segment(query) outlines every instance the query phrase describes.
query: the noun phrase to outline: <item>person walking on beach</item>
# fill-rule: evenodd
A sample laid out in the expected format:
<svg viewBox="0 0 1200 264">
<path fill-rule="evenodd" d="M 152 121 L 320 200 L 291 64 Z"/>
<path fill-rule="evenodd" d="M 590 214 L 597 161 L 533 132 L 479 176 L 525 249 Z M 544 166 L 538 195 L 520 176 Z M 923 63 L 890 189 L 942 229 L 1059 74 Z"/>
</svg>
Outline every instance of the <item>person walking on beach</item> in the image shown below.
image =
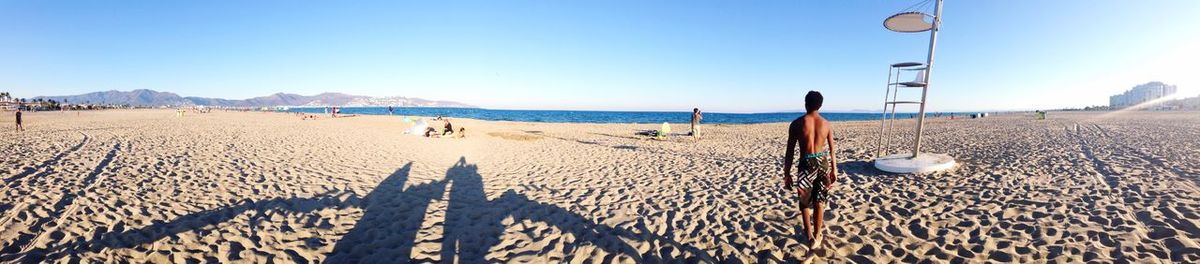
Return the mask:
<svg viewBox="0 0 1200 264">
<path fill-rule="evenodd" d="M 22 118 L 22 112 L 20 108 L 18 107 L 15 113 L 15 117 L 16 131 L 19 132 L 23 131 Z"/>
<path fill-rule="evenodd" d="M 388 109 L 389 115 L 393 115 L 394 113 L 394 107 L 392 106 L 388 106 Z"/>
<path fill-rule="evenodd" d="M 691 134 L 694 140 L 699 140 L 699 124 L 702 118 L 702 115 L 698 108 L 694 108 L 691 117 Z"/>
<path fill-rule="evenodd" d="M 806 114 L 794 120 L 790 125 L 785 149 L 784 172 L 784 183 L 786 190 L 797 192 L 802 213 L 802 221 L 810 243 L 810 248 L 815 248 L 819 246 L 823 238 L 822 232 L 825 203 L 828 199 L 828 192 L 837 179 L 837 162 L 834 150 L 835 146 L 830 123 L 819 114 L 819 110 L 823 102 L 823 97 L 819 92 L 811 91 L 805 97 Z M 796 145 L 799 145 L 802 158 L 797 167 L 799 173 L 797 181 L 794 187 L 791 172 Z"/>
</svg>

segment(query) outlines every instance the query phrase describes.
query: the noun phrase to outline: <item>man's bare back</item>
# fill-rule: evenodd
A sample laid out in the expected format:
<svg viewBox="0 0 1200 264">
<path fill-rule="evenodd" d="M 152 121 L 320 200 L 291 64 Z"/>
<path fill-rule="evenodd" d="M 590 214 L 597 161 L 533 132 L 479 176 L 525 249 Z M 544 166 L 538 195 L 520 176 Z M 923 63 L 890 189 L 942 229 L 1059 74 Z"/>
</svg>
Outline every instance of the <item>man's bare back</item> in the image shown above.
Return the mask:
<svg viewBox="0 0 1200 264">
<path fill-rule="evenodd" d="M 794 120 L 789 126 L 787 145 L 784 164 L 785 180 L 787 186 L 791 190 L 791 171 L 793 163 L 795 159 L 794 149 L 798 144 L 801 151 L 800 155 L 803 157 L 823 152 L 830 156 L 831 168 L 829 183 L 836 182 L 837 169 L 833 149 L 832 130 L 828 121 L 818 114 L 820 113 L 812 112 Z"/>
<path fill-rule="evenodd" d="M 802 212 L 802 218 L 805 231 L 810 239 L 810 247 L 821 245 L 824 213 L 825 207 L 824 203 L 828 201 L 828 191 L 836 180 L 837 170 L 831 124 L 818 113 L 823 101 L 823 97 L 819 92 L 811 91 L 805 97 L 806 114 L 796 119 L 789 125 L 783 172 L 785 189 L 790 192 L 796 191 L 798 203 Z M 796 145 L 800 146 L 800 160 L 798 164 L 799 180 L 797 186 L 793 186 L 792 167 L 796 160 Z"/>
<path fill-rule="evenodd" d="M 823 147 L 827 143 L 831 133 L 829 122 L 818 114 L 807 114 L 795 120 L 790 129 L 789 134 L 794 133 L 800 135 L 799 142 L 803 154 L 807 155 L 824 151 Z"/>
</svg>

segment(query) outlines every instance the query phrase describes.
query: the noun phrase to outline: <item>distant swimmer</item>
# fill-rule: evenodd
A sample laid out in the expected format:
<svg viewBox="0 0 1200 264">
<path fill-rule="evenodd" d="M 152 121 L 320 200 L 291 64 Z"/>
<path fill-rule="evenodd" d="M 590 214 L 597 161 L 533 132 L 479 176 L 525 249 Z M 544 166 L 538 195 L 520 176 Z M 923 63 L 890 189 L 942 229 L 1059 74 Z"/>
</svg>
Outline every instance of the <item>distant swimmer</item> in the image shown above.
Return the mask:
<svg viewBox="0 0 1200 264">
<path fill-rule="evenodd" d="M 16 112 L 15 113 L 15 117 L 16 131 L 19 131 L 17 132 L 23 131 L 22 116 L 22 112 L 20 108 L 18 107 Z"/>
<path fill-rule="evenodd" d="M 823 103 L 823 97 L 819 92 L 811 91 L 805 96 L 805 105 L 807 113 L 790 124 L 784 158 L 784 184 L 786 189 L 790 191 L 795 190 L 799 196 L 803 225 L 809 239 L 811 249 L 820 246 L 823 237 L 822 230 L 825 204 L 828 200 L 828 192 L 837 179 L 837 162 L 834 150 L 834 140 L 830 123 L 817 112 Z M 794 187 L 791 172 L 796 144 L 799 144 L 802 158 L 797 167 L 799 171 L 798 180 Z"/>
<path fill-rule="evenodd" d="M 702 114 L 698 108 L 694 108 L 691 118 L 691 135 L 695 140 L 699 140 L 699 124 L 702 118 Z"/>
</svg>

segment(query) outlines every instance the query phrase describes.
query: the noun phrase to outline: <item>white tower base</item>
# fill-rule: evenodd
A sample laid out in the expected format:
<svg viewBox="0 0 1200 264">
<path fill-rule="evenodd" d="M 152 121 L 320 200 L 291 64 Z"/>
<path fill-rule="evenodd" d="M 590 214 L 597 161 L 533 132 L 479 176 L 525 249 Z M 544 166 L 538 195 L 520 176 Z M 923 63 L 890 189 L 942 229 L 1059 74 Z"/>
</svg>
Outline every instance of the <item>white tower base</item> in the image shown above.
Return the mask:
<svg viewBox="0 0 1200 264">
<path fill-rule="evenodd" d="M 957 165 L 955 161 L 951 156 L 943 154 L 938 154 L 922 153 L 913 159 L 912 154 L 895 154 L 876 159 L 874 163 L 876 168 L 883 171 L 894 173 L 923 173 L 940 171 L 950 169 Z"/>
</svg>

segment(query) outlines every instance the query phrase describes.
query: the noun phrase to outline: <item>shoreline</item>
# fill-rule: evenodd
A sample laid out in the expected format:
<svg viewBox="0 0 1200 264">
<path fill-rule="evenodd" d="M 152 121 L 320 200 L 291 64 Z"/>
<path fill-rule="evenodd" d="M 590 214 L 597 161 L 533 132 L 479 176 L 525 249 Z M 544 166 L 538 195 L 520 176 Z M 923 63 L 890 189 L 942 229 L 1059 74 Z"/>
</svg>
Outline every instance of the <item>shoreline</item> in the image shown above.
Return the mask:
<svg viewBox="0 0 1200 264">
<path fill-rule="evenodd" d="M 478 119 L 478 120 L 553 123 L 642 124 L 660 124 L 665 120 L 689 120 L 691 112 L 641 111 L 603 111 L 581 110 L 503 110 L 476 108 L 441 108 L 412 107 L 396 109 L 406 111 L 399 116 L 442 116 Z M 702 112 L 706 124 L 758 124 L 787 122 L 805 114 L 802 112 L 744 113 Z M 846 112 L 822 112 L 830 121 L 856 121 L 879 120 L 880 113 Z M 354 114 L 388 116 L 387 107 L 348 107 L 341 109 L 343 114 Z M 279 112 L 321 114 L 328 115 L 327 108 L 318 107 L 284 109 Z M 926 119 L 941 115 L 958 115 L 963 117 L 980 112 L 929 112 Z M 898 120 L 915 118 L 916 113 L 896 113 Z"/>
</svg>

